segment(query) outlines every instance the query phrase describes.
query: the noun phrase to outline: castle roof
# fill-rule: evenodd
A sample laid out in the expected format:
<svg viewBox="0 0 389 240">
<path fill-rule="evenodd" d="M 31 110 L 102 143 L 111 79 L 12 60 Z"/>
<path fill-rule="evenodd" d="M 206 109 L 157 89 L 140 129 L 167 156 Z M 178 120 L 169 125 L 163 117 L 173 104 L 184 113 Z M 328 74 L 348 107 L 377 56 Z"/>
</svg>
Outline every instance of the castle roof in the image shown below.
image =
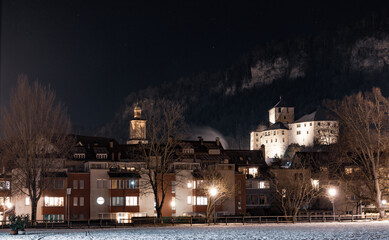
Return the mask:
<svg viewBox="0 0 389 240">
<path fill-rule="evenodd" d="M 282 98 L 281 96 L 279 102 L 272 108 L 279 107 L 290 107 L 292 106 L 283 99 Z"/>
<path fill-rule="evenodd" d="M 284 123 L 280 122 L 275 122 L 277 123 L 273 124 L 267 128 L 262 131 L 266 131 L 271 130 L 282 129 L 288 130 L 290 129 L 286 126 L 285 125 Z"/>
<path fill-rule="evenodd" d="M 336 120 L 334 116 L 327 110 L 321 107 L 318 107 L 315 111 L 309 114 L 305 115 L 299 119 L 294 122 L 295 123 L 305 122 L 318 121 L 332 121 Z"/>
</svg>

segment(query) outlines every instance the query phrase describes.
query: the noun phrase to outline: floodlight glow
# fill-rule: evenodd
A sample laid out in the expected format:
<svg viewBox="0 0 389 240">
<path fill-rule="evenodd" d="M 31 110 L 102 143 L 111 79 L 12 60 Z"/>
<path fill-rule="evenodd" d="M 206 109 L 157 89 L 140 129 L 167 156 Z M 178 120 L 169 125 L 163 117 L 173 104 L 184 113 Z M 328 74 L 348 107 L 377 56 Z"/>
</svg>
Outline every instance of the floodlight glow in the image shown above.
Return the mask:
<svg viewBox="0 0 389 240">
<path fill-rule="evenodd" d="M 385 200 L 382 200 L 382 204 L 385 205 L 387 204 L 387 200 L 383 199 Z"/>
<path fill-rule="evenodd" d="M 213 188 L 210 188 L 209 192 L 211 196 L 216 196 L 217 194 L 217 189 L 215 187 L 211 187 Z"/>
<path fill-rule="evenodd" d="M 337 194 L 337 190 L 335 188 L 331 188 L 328 190 L 328 194 L 332 197 L 335 197 Z"/>
</svg>

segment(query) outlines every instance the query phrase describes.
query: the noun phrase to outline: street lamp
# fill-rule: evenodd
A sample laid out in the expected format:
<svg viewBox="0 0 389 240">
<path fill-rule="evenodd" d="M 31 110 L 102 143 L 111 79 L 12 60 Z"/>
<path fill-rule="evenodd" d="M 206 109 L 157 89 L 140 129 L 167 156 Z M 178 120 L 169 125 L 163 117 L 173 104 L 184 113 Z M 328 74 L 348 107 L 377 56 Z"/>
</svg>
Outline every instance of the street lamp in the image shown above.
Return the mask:
<svg viewBox="0 0 389 240">
<path fill-rule="evenodd" d="M 216 204 L 216 198 L 217 192 L 217 188 L 213 187 L 212 186 L 209 190 L 209 193 L 211 197 L 214 197 L 213 201 L 214 200 L 213 206 L 214 204 L 213 208 L 214 214 L 214 222 L 215 224 L 216 212 L 216 208 L 215 210 Z"/>
<path fill-rule="evenodd" d="M 70 211 L 69 200 L 71 193 L 71 188 L 67 188 L 67 213 L 68 227 L 70 227 Z"/>
<path fill-rule="evenodd" d="M 335 220 L 335 212 L 334 201 L 335 197 L 337 194 L 337 189 L 333 187 L 332 187 L 328 189 L 328 193 L 330 200 L 332 204 L 333 212 L 334 222 Z"/>
</svg>

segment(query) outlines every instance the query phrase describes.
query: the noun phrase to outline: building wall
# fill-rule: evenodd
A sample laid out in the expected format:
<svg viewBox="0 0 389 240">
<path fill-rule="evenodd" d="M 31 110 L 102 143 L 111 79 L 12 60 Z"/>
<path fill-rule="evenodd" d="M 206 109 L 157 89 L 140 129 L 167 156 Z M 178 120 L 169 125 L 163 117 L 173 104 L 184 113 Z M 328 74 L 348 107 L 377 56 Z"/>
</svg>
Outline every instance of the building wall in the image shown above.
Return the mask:
<svg viewBox="0 0 389 240">
<path fill-rule="evenodd" d="M 337 142 L 338 130 L 338 126 L 337 121 L 312 121 L 310 122 L 293 123 L 289 125 L 289 144 L 293 144 L 293 143 L 306 146 L 312 146 L 316 142 L 322 144 L 329 144 Z"/>
<path fill-rule="evenodd" d="M 70 202 L 70 219 L 90 219 L 90 202 L 91 204 L 90 197 L 90 173 L 72 173 L 68 172 L 68 185 L 71 189 Z M 82 196 L 84 199 L 84 206 L 81 206 L 80 200 Z M 75 206 L 74 201 L 75 196 L 77 199 L 77 206 Z M 84 183 L 83 189 L 80 183 L 81 179 Z M 77 182 L 77 186 L 73 185 L 75 180 Z"/>
<path fill-rule="evenodd" d="M 275 156 L 282 157 L 283 157 L 284 154 L 286 150 L 289 145 L 289 131 L 285 129 L 278 129 L 274 130 L 271 130 L 263 131 L 259 133 L 259 138 L 260 146 L 263 145 L 265 146 L 265 156 L 267 159 L 270 158 L 274 158 Z"/>
<path fill-rule="evenodd" d="M 235 185 L 237 188 L 235 192 L 235 214 L 238 215 L 244 215 L 246 212 L 246 180 L 246 176 L 245 174 L 241 174 L 235 173 Z"/>
<path fill-rule="evenodd" d="M 109 218 L 110 209 L 109 188 L 109 177 L 107 171 L 107 169 L 90 169 L 90 218 L 93 219 L 99 219 L 103 216 L 100 214 L 105 214 L 103 218 Z M 98 188 L 97 185 L 97 180 L 99 179 L 104 179 L 108 182 L 107 183 L 106 187 Z M 104 203 L 100 205 L 100 204 L 97 203 L 97 198 L 100 197 L 104 198 Z"/>
<path fill-rule="evenodd" d="M 176 176 L 176 194 L 175 198 L 176 206 L 176 215 L 178 216 L 189 215 L 193 212 L 193 197 L 192 193 L 193 183 L 192 170 L 181 170 Z M 188 201 L 188 197 L 190 198 L 189 203 Z"/>
<path fill-rule="evenodd" d="M 315 131 L 314 126 L 314 122 L 303 122 L 299 123 L 295 123 L 289 124 L 289 133 L 290 131 L 289 138 L 289 143 L 292 144 L 297 144 L 307 146 L 312 146 L 314 142 L 314 137 Z"/>
</svg>

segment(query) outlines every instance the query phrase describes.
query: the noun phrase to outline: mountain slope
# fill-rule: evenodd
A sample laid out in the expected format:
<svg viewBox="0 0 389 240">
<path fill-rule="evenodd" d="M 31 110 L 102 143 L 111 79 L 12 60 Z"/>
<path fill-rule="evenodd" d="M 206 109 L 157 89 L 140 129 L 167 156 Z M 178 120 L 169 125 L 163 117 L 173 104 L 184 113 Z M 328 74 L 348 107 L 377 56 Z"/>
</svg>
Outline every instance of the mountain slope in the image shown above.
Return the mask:
<svg viewBox="0 0 389 240">
<path fill-rule="evenodd" d="M 272 107 L 281 96 L 295 107 L 296 118 L 311 111 L 325 99 L 339 99 L 346 95 L 362 90 L 367 90 L 374 86 L 380 87 L 384 95 L 389 96 L 389 30 L 389 23 L 388 19 L 383 18 L 369 22 L 365 19 L 353 26 L 347 26 L 313 36 L 307 36 L 286 40 L 270 42 L 265 45 L 259 46 L 249 54 L 242 57 L 231 67 L 223 71 L 212 73 L 204 73 L 194 76 L 181 78 L 175 82 L 164 83 L 159 86 L 153 86 L 128 96 L 125 103 L 117 113 L 112 121 L 101 129 L 99 134 L 116 138 L 123 143 L 128 138 L 128 122 L 132 116 L 132 108 L 137 99 L 162 97 L 182 102 L 187 106 L 186 117 L 187 122 L 198 128 L 209 127 L 218 130 L 226 139 L 231 148 L 249 148 L 249 132 L 255 128 L 259 123 L 267 120 L 268 109 Z M 194 131 L 193 138 L 198 137 Z"/>
</svg>

